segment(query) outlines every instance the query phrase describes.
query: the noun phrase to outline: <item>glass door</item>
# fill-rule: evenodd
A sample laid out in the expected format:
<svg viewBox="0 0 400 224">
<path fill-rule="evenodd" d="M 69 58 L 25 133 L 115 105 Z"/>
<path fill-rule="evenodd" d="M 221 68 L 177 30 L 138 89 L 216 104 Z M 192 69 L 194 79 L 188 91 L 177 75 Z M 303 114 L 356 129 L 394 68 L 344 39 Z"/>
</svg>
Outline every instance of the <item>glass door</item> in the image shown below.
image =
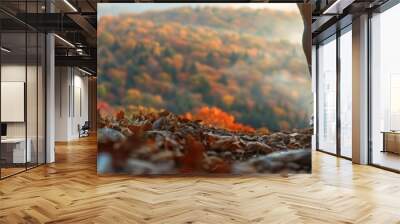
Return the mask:
<svg viewBox="0 0 400 224">
<path fill-rule="evenodd" d="M 336 101 L 337 89 L 336 84 L 337 80 L 336 51 L 337 53 L 336 44 L 336 34 L 324 42 L 320 44 L 317 51 L 318 75 L 318 140 L 318 150 L 324 151 L 329 153 L 336 154 L 337 148 L 336 142 L 337 137 L 336 108 Z"/>
</svg>

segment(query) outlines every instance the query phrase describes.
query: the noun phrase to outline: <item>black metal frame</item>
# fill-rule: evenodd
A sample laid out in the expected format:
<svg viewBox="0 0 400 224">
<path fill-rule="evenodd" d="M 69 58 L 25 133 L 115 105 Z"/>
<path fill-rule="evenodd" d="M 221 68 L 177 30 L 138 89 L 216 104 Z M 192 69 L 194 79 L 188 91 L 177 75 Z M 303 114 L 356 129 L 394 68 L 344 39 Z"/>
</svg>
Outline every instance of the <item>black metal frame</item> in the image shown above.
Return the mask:
<svg viewBox="0 0 400 224">
<path fill-rule="evenodd" d="M 44 116 L 42 116 L 44 125 L 44 133 L 43 140 L 44 144 L 42 149 L 44 153 L 43 158 L 43 162 L 39 162 L 39 106 L 39 67 L 39 33 L 46 34 L 30 26 L 26 23 L 23 23 L 25 29 L 23 33 L 25 34 L 25 73 L 24 96 L 24 106 L 25 134 L 25 169 L 6 176 L 2 176 L 2 170 L 0 166 L 0 181 L 7 178 L 37 167 L 43 165 L 47 163 L 47 110 L 46 112 L 47 104 L 47 42 L 46 35 L 44 35 L 42 42 L 44 49 L 41 53 L 43 53 L 42 58 L 44 61 L 44 66 L 42 70 L 43 74 L 42 81 L 44 85 L 44 97 L 43 102 Z M 28 137 L 28 127 L 27 122 L 28 118 L 27 107 L 27 91 L 28 69 L 28 33 L 31 33 L 32 30 L 36 35 L 36 101 L 37 106 L 36 109 L 36 147 L 36 163 L 29 163 L 29 167 L 27 160 L 28 160 L 27 149 L 28 145 L 27 141 Z M 40 10 L 38 5 L 39 1 L 40 0 L 36 0 L 36 11 Z M 27 0 L 25 0 L 25 11 L 27 11 Z M 1 67 L 2 57 L 0 53 L 0 67 Z M 3 32 L 0 32 L 0 46 L 1 44 L 1 37 Z M 1 143 L 0 145 L 0 157 L 1 155 Z M 0 82 L 1 80 L 1 69 L 0 70 Z M 47 12 L 47 6 L 46 9 Z"/>
<path fill-rule="evenodd" d="M 341 76 L 340 53 L 340 47 L 341 43 L 340 38 L 341 34 L 341 30 L 338 29 L 336 32 L 336 154 L 340 156 L 341 156 L 341 106 L 341 96 L 340 92 Z"/>
<path fill-rule="evenodd" d="M 367 39 L 368 37 L 368 44 L 367 42 L 368 47 L 367 60 L 368 66 L 367 73 L 368 71 L 367 78 L 367 94 L 368 92 L 367 99 L 367 118 L 368 122 L 367 127 L 367 133 L 368 149 L 367 162 L 372 165 L 372 135 L 372 112 L 371 114 L 372 109 L 372 105 L 371 103 L 372 99 L 371 95 L 372 91 L 371 75 L 372 67 L 371 63 L 372 49 L 372 44 L 371 40 L 372 35 L 371 30 L 371 22 L 372 14 L 370 11 L 368 14 L 368 34 Z"/>
<path fill-rule="evenodd" d="M 314 120 L 315 126 L 315 136 L 316 138 L 315 141 L 317 151 L 319 148 L 319 140 L 318 142 L 319 136 L 319 108 L 318 110 L 319 104 L 319 74 L 318 76 L 319 64 L 318 62 L 319 58 L 319 45 L 317 44 L 315 48 L 315 64 L 316 62 L 315 71 L 316 75 L 315 76 L 315 85 L 316 91 L 315 96 L 316 94 L 315 111 L 315 116 Z"/>
</svg>

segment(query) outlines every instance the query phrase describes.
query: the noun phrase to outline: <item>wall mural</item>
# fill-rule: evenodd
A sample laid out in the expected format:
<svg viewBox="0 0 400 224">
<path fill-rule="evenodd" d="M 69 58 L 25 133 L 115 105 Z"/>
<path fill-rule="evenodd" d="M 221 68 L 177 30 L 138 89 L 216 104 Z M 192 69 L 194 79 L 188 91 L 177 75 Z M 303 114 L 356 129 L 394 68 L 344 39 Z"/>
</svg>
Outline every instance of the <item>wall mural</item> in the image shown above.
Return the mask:
<svg viewBox="0 0 400 224">
<path fill-rule="evenodd" d="M 311 173 L 311 136 L 313 132 L 310 122 L 312 107 L 311 78 L 303 45 L 304 26 L 301 7 L 295 4 L 245 3 L 109 3 L 98 5 L 98 171 L 100 175 L 114 174 L 151 175 L 178 175 L 285 173 Z"/>
</svg>

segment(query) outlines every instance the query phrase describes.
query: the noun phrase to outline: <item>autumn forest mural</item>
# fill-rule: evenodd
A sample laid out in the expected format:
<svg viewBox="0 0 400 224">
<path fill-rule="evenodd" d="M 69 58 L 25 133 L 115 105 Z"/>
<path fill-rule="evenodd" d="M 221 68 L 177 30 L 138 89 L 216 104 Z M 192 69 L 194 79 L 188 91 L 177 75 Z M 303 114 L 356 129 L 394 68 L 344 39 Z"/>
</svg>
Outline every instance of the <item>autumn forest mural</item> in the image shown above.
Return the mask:
<svg viewBox="0 0 400 224">
<path fill-rule="evenodd" d="M 98 142 L 99 146 L 98 163 L 98 174 L 113 174 L 117 173 L 137 175 L 188 174 L 245 174 L 286 172 L 302 173 L 311 171 L 311 156 L 310 151 L 312 130 L 310 123 L 312 107 L 311 78 L 302 44 L 304 27 L 301 14 L 295 4 L 237 3 L 140 3 L 128 4 L 99 4 L 98 27 Z"/>
</svg>

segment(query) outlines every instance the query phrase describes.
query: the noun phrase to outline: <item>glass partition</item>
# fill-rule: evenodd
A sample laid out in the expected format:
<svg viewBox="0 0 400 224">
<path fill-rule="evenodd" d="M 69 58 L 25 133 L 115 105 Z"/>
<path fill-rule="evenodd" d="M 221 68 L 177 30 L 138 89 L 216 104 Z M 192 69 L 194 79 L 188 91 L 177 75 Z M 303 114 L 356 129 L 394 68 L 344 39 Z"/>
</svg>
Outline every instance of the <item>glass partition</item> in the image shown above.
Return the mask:
<svg viewBox="0 0 400 224">
<path fill-rule="evenodd" d="M 324 151 L 331 153 L 336 153 L 336 116 L 336 79 L 337 75 L 336 68 L 336 36 L 334 36 L 323 43 L 319 45 L 317 54 L 318 54 L 317 60 L 318 66 L 318 132 L 318 149 Z"/>
<path fill-rule="evenodd" d="M 26 170 L 26 162 L 31 162 L 31 150 L 26 150 L 27 144 L 27 134 L 25 102 L 26 97 L 27 53 L 26 43 L 27 39 L 26 32 L 3 32 L 1 35 L 2 55 L 1 60 L 1 109 L 2 136 L 1 145 L 2 167 L 1 173 L 3 177 L 9 176 L 22 171 Z"/>
<path fill-rule="evenodd" d="M 37 165 L 38 155 L 37 151 L 38 149 L 37 133 L 38 131 L 38 119 L 37 121 L 38 113 L 37 103 L 38 93 L 37 83 L 38 77 L 38 51 L 37 47 L 38 43 L 38 36 L 36 32 L 30 32 L 30 30 L 27 34 L 27 50 L 28 54 L 27 69 L 26 93 L 26 97 L 27 125 L 27 150 L 31 152 L 29 154 L 30 157 L 27 164 L 27 168 L 33 167 Z"/>
<path fill-rule="evenodd" d="M 0 103 L 1 138 L 0 151 L 0 177 L 1 179 L 37 166 L 37 165 L 45 163 L 45 57 L 46 59 L 45 46 L 46 42 L 44 34 L 7 14 L 0 12 L 0 45 L 1 49 L 0 66 L 0 88 L 1 92 Z M 29 2 L 27 7 L 26 1 L 21 1 L 16 4 L 12 4 L 4 2 L 0 2 L 0 7 L 5 6 L 11 9 L 15 9 L 19 13 L 39 13 L 43 11 L 43 1 L 35 1 Z"/>
<path fill-rule="evenodd" d="M 340 123 L 340 151 L 341 155 L 348 158 L 352 158 L 352 37 L 351 26 L 344 30 L 342 35 L 340 37 Z"/>
<path fill-rule="evenodd" d="M 396 170 L 400 170 L 400 105 L 399 101 L 400 91 L 400 66 L 398 54 L 400 51 L 400 34 L 396 28 L 400 19 L 400 5 L 397 5 L 382 13 L 374 15 L 371 19 L 371 27 L 372 31 L 371 44 L 371 64 L 372 68 L 371 75 L 371 104 L 370 108 L 371 130 L 370 129 L 372 143 L 371 154 L 371 162 L 376 165 Z"/>
</svg>

